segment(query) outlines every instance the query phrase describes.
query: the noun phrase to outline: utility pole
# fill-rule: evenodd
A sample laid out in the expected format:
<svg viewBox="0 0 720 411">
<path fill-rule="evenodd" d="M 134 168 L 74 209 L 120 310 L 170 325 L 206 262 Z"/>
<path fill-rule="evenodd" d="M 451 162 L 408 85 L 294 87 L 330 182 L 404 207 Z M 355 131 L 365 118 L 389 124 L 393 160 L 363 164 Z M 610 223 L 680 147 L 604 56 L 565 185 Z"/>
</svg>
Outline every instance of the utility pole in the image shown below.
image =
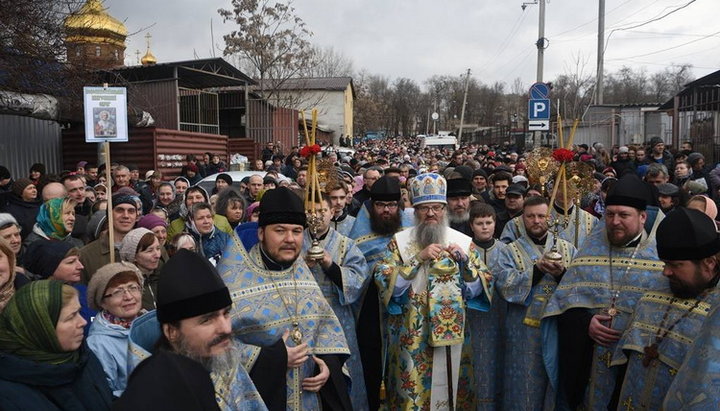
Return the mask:
<svg viewBox="0 0 720 411">
<path fill-rule="evenodd" d="M 545 43 L 547 39 L 545 37 L 545 12 L 546 0 L 539 0 L 539 32 L 538 39 L 536 43 L 536 46 L 538 50 L 537 59 L 537 82 L 539 83 L 543 81 L 543 73 L 544 51 L 546 47 Z"/>
<path fill-rule="evenodd" d="M 597 65 L 596 90 L 596 105 L 603 105 L 604 81 L 604 45 L 605 7 L 605 0 L 599 0 L 598 26 Z"/>
<path fill-rule="evenodd" d="M 463 101 L 462 105 L 460 121 L 460 126 L 458 138 L 458 143 L 462 142 L 463 129 L 464 121 L 464 117 L 467 99 L 468 90 L 471 71 L 472 70 L 468 69 L 466 79 L 464 93 Z"/>
</svg>

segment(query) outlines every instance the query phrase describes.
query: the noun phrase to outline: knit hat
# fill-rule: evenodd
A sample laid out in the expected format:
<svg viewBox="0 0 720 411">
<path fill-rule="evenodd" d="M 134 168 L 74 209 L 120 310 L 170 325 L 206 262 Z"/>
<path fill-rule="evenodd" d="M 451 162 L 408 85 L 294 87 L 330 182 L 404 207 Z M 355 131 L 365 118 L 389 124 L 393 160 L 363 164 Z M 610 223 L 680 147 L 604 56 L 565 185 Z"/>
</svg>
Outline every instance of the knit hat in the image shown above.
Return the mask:
<svg viewBox="0 0 720 411">
<path fill-rule="evenodd" d="M 471 180 L 473 175 L 473 170 L 471 167 L 464 165 L 460 165 L 462 166 L 455 167 L 454 172 L 460 173 L 463 177 L 463 178 L 467 180 Z"/>
<path fill-rule="evenodd" d="M 466 197 L 472 195 L 472 186 L 469 180 L 462 178 L 457 178 L 448 180 L 447 181 L 448 188 L 447 189 L 447 198 L 460 197 Z"/>
<path fill-rule="evenodd" d="M 529 184 L 529 182 L 528 178 L 522 175 L 517 175 L 512 177 L 512 183 L 515 184 L 520 183 L 524 183 Z"/>
<path fill-rule="evenodd" d="M 198 172 L 198 168 L 197 165 L 191 163 L 186 166 L 186 168 L 189 172 L 190 171 L 197 173 Z"/>
<path fill-rule="evenodd" d="M 121 273 L 131 272 L 137 276 L 138 284 L 142 286 L 143 282 L 142 276 L 136 266 L 132 264 L 124 262 L 117 262 L 104 265 L 93 274 L 87 287 L 87 302 L 90 308 L 97 311 L 101 311 L 101 302 L 107 288 L 108 283 L 117 275 Z"/>
<path fill-rule="evenodd" d="M 657 243 L 658 257 L 663 260 L 698 260 L 715 255 L 720 251 L 720 241 L 714 221 L 703 213 L 697 210 L 680 207 L 668 214 L 660 223 L 657 230 Z"/>
<path fill-rule="evenodd" d="M 145 173 L 145 180 L 147 180 L 151 179 L 154 174 L 155 174 L 155 170 L 150 170 Z"/>
<path fill-rule="evenodd" d="M 173 181 L 173 185 L 178 181 L 184 181 L 189 187 L 190 185 L 190 183 L 188 179 L 184 177 L 181 176 L 176 178 Z"/>
<path fill-rule="evenodd" d="M 694 153 L 689 154 L 687 160 L 690 165 L 693 166 L 697 163 L 700 159 L 705 160 L 704 156 L 700 153 L 696 152 L 692 152 Z"/>
<path fill-rule="evenodd" d="M 219 310 L 231 305 L 232 301 L 229 290 L 216 270 L 207 259 L 194 252 L 182 248 L 162 267 L 157 288 L 157 318 L 160 323 L 169 323 Z M 302 201 L 299 197 L 288 190 L 289 194 L 295 196 L 302 206 Z"/>
<path fill-rule="evenodd" d="M 615 176 L 617 176 L 616 170 L 612 167 L 605 167 L 607 168 L 603 169 L 602 174 L 611 173 Z"/>
<path fill-rule="evenodd" d="M 25 189 L 26 188 L 33 183 L 30 179 L 26 178 L 21 178 L 17 180 L 12 184 L 12 192 L 19 197 L 22 197 L 22 194 Z"/>
<path fill-rule="evenodd" d="M 606 199 L 606 206 L 619 205 L 632 207 L 641 210 L 645 210 L 647 206 L 649 193 L 648 187 L 634 174 L 626 174 L 622 176 L 610 191 Z"/>
<path fill-rule="evenodd" d="M 621 146 L 620 148 L 619 146 L 618 152 L 619 154 L 628 153 L 629 153 L 629 148 L 626 146 Z"/>
<path fill-rule="evenodd" d="M 168 224 L 164 219 L 154 214 L 147 214 L 140 219 L 137 224 L 137 228 L 144 228 L 148 230 L 151 230 L 156 227 L 161 226 L 167 228 Z"/>
<path fill-rule="evenodd" d="M 112 204 L 113 208 L 121 204 L 128 204 L 134 206 L 132 207 L 137 207 L 137 203 L 135 201 L 132 196 L 128 195 L 120 194 L 116 194 L 112 196 Z"/>
<path fill-rule="evenodd" d="M 86 161 L 79 161 L 76 166 L 76 168 L 85 168 L 85 166 L 89 163 Z"/>
<path fill-rule="evenodd" d="M 259 208 L 260 214 L 258 224 L 262 227 L 273 224 L 292 224 L 306 226 L 306 216 L 302 199 L 287 187 L 280 187 L 273 190 L 266 191 L 260 202 Z"/>
<path fill-rule="evenodd" d="M 277 182 L 272 176 L 268 175 L 263 178 L 263 184 L 277 184 Z"/>
<path fill-rule="evenodd" d="M 704 201 L 704 214 L 705 214 L 712 219 L 715 220 L 718 214 L 717 206 L 713 200 L 708 197 L 704 195 L 696 195 L 691 198 L 688 202 L 699 200 Z"/>
<path fill-rule="evenodd" d="M 372 201 L 400 201 L 401 195 L 399 179 L 391 177 L 383 176 L 376 181 L 372 186 L 370 190 L 370 197 Z"/>
<path fill-rule="evenodd" d="M 128 196 L 139 197 L 139 195 L 137 191 L 128 186 L 124 186 L 126 187 L 121 187 L 116 190 L 115 195 L 124 195 Z"/>
<path fill-rule="evenodd" d="M 98 238 L 107 220 L 107 214 L 106 210 L 98 210 L 91 216 L 88 222 L 87 227 L 87 235 L 88 233 L 93 241 Z"/>
<path fill-rule="evenodd" d="M 650 139 L 649 146 L 651 150 L 656 146 L 660 144 L 664 144 L 664 142 L 661 138 L 656 136 Z"/>
<path fill-rule="evenodd" d="M 488 177 L 488 175 L 486 171 L 482 169 L 477 169 L 473 171 L 473 178 L 477 176 L 481 176 L 487 179 Z"/>
<path fill-rule="evenodd" d="M 135 228 L 127 233 L 123 239 L 121 243 L 120 250 L 120 256 L 123 261 L 134 263 L 138 247 L 138 244 L 143 236 L 149 233 L 153 235 L 152 231 L 145 228 Z"/>
<path fill-rule="evenodd" d="M 43 239 L 39 239 L 29 244 L 24 259 L 25 263 L 25 267 L 28 271 L 40 276 L 44 279 L 52 276 L 57 268 L 70 250 L 74 248 L 74 244 L 64 241 L 52 241 Z"/>
<path fill-rule="evenodd" d="M 21 227 L 13 215 L 9 213 L 0 213 L 0 229 L 1 229 L 12 224 L 16 226 L 21 229 Z"/>
<path fill-rule="evenodd" d="M 222 180 L 224 180 L 227 184 L 231 186 L 233 183 L 231 176 L 226 173 L 222 173 L 218 175 L 217 176 L 215 181 Z"/>
<path fill-rule="evenodd" d="M 410 193 L 413 206 L 426 203 L 433 203 L 437 202 L 447 204 L 446 198 L 447 188 L 447 181 L 441 176 L 434 173 L 425 173 L 427 174 L 422 174 L 413 179 L 410 185 Z"/>
<path fill-rule="evenodd" d="M 11 178 L 11 175 L 9 170 L 5 167 L 0 165 L 0 180 L 8 179 Z"/>
</svg>

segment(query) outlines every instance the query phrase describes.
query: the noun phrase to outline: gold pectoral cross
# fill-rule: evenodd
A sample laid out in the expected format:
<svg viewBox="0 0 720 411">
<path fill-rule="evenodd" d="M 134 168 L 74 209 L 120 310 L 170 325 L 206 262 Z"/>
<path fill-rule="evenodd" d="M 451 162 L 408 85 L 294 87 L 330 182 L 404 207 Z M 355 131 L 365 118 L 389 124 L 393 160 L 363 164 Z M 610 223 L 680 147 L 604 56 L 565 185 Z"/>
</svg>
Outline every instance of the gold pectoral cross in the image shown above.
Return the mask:
<svg viewBox="0 0 720 411">
<path fill-rule="evenodd" d="M 632 401 L 633 402 L 631 397 L 629 397 L 623 402 L 623 406 L 625 406 L 625 410 L 628 411 L 634 411 L 635 407 L 632 405 Z"/>
<path fill-rule="evenodd" d="M 599 360 L 603 362 L 606 366 L 608 368 L 610 368 L 611 364 L 612 354 L 610 351 L 606 351 L 605 354 L 602 355 L 598 357 Z"/>
</svg>

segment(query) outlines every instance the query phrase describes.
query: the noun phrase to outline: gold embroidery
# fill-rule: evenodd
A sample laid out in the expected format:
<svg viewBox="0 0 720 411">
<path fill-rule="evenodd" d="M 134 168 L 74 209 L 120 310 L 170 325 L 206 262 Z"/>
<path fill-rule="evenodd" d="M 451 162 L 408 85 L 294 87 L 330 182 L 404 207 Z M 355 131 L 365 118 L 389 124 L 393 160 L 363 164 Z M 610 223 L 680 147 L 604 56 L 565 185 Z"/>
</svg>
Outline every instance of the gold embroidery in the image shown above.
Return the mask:
<svg viewBox="0 0 720 411">
<path fill-rule="evenodd" d="M 633 401 L 631 397 L 629 397 L 623 402 L 623 406 L 625 406 L 625 410 L 628 411 L 634 411 L 635 407 L 632 405 L 632 401 Z"/>
</svg>

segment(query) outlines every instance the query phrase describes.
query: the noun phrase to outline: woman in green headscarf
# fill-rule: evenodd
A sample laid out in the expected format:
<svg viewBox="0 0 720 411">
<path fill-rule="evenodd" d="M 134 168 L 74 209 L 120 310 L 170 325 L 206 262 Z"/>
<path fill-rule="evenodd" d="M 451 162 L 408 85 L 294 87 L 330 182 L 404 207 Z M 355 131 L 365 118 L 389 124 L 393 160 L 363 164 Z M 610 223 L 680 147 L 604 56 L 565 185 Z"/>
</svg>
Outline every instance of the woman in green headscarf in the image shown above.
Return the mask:
<svg viewBox="0 0 720 411">
<path fill-rule="evenodd" d="M 53 280 L 41 280 L 30 283 L 16 292 L 0 315 L 0 409 L 6 410 L 108 410 L 111 405 L 112 397 L 101 363 L 83 342 L 83 328 L 87 322 L 79 315 L 80 306 L 77 291 L 72 287 Z"/>
<path fill-rule="evenodd" d="M 84 245 L 81 240 L 72 237 L 71 234 L 75 224 L 75 208 L 76 202 L 68 197 L 63 198 L 54 198 L 47 201 L 40 207 L 33 229 L 24 242 L 26 246 L 39 239 L 44 239 L 54 241 L 66 241 L 71 243 L 78 248 Z"/>
</svg>

